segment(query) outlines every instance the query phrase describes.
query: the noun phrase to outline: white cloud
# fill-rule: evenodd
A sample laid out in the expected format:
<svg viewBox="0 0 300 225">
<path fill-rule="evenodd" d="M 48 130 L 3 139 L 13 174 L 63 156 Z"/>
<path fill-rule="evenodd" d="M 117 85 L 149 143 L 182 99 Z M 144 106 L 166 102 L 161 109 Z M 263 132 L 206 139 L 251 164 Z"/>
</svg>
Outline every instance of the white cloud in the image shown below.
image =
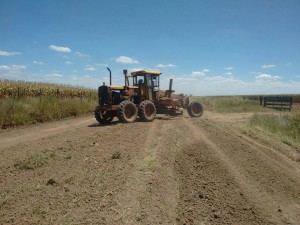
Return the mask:
<svg viewBox="0 0 300 225">
<path fill-rule="evenodd" d="M 96 70 L 95 67 L 88 65 L 87 66 L 84 70 L 89 71 L 95 71 Z"/>
<path fill-rule="evenodd" d="M 267 74 L 260 74 L 256 76 L 256 79 L 259 80 L 276 80 L 281 78 L 278 76 L 274 76 Z"/>
<path fill-rule="evenodd" d="M 228 70 L 233 70 L 235 68 L 231 67 L 226 67 L 223 69 Z"/>
<path fill-rule="evenodd" d="M 257 72 L 252 81 L 245 81 L 241 79 L 237 78 L 233 76 L 223 76 L 217 75 L 213 76 L 211 75 L 202 77 L 200 81 L 198 77 L 194 77 L 183 75 L 178 77 L 174 76 L 169 78 L 174 78 L 173 89 L 178 93 L 191 94 L 195 96 L 207 96 L 230 95 L 249 95 L 272 94 L 290 94 L 299 93 L 300 87 L 300 82 L 292 81 L 284 81 L 278 76 L 267 74 L 257 74 Z M 167 89 L 168 79 L 162 77 L 164 82 L 160 82 L 163 86 L 162 90 Z M 259 76 L 259 78 L 255 79 L 256 76 Z M 190 80 L 190 78 L 194 78 L 194 80 Z"/>
<path fill-rule="evenodd" d="M 25 65 L 0 65 L 0 76 L 9 78 L 20 79 L 20 75 L 23 75 L 24 70 L 28 67 Z"/>
<path fill-rule="evenodd" d="M 3 70 L 22 70 L 27 68 L 27 66 L 23 65 L 13 65 L 9 66 L 5 65 L 0 65 L 0 69 Z"/>
<path fill-rule="evenodd" d="M 33 63 L 34 64 L 42 65 L 46 63 L 42 63 L 44 62 L 34 60 Z"/>
<path fill-rule="evenodd" d="M 201 77 L 205 77 L 205 73 L 201 71 L 192 71 L 192 76 Z"/>
<path fill-rule="evenodd" d="M 130 57 L 125 56 L 121 56 L 117 58 L 116 61 L 117 63 L 128 64 L 135 64 L 139 63 L 138 60 L 136 60 Z"/>
<path fill-rule="evenodd" d="M 88 56 L 90 55 L 79 52 L 77 52 L 74 54 L 81 58 L 85 58 L 90 57 Z"/>
<path fill-rule="evenodd" d="M 71 49 L 68 47 L 64 47 L 60 46 L 50 45 L 49 47 L 50 49 L 58 52 L 69 53 L 71 52 Z"/>
<path fill-rule="evenodd" d="M 145 70 L 142 68 L 133 68 L 129 71 L 134 72 L 142 70 Z"/>
<path fill-rule="evenodd" d="M 172 64 L 159 64 L 154 67 L 161 68 L 167 68 L 176 67 L 176 65 Z"/>
<path fill-rule="evenodd" d="M 0 50 L 0 56 L 11 56 L 20 55 L 23 53 L 17 52 L 9 52 Z"/>
<path fill-rule="evenodd" d="M 192 76 L 201 77 L 205 77 L 207 72 L 211 71 L 208 69 L 204 69 L 200 71 L 192 71 Z"/>
<path fill-rule="evenodd" d="M 48 74 L 48 76 L 49 76 L 52 77 L 50 76 L 57 77 L 62 77 L 62 75 L 58 73 L 51 73 L 53 74 Z"/>
<path fill-rule="evenodd" d="M 232 72 L 228 72 L 223 75 L 228 75 L 229 76 L 233 74 Z"/>
<path fill-rule="evenodd" d="M 85 65 L 85 66 L 84 70 L 87 71 L 91 72 L 93 71 L 97 71 L 99 67 L 105 67 L 109 65 L 105 64 L 95 63 L 97 64 L 89 64 Z M 74 74 L 75 73 L 79 72 L 77 70 L 73 70 Z M 73 63 L 67 63 L 70 64 L 75 64 Z"/>
<path fill-rule="evenodd" d="M 267 69 L 276 67 L 276 65 L 270 64 L 268 65 L 262 65 L 261 68 L 263 69 Z"/>
<path fill-rule="evenodd" d="M 66 60 L 65 64 L 69 64 L 70 65 L 75 63 L 68 61 L 67 61 Z"/>
<path fill-rule="evenodd" d="M 0 65 L 0 70 L 9 70 L 11 68 L 8 66 L 4 65 Z"/>
<path fill-rule="evenodd" d="M 223 82 L 228 80 L 232 78 L 229 78 L 221 76 L 212 76 L 210 77 L 205 77 L 204 79 L 205 81 L 214 82 Z"/>
<path fill-rule="evenodd" d="M 103 64 L 98 63 L 94 64 L 94 66 L 105 67 L 109 66 L 107 65 L 109 64 Z"/>
<path fill-rule="evenodd" d="M 202 72 L 206 73 L 211 71 L 208 69 L 203 69 Z"/>
</svg>

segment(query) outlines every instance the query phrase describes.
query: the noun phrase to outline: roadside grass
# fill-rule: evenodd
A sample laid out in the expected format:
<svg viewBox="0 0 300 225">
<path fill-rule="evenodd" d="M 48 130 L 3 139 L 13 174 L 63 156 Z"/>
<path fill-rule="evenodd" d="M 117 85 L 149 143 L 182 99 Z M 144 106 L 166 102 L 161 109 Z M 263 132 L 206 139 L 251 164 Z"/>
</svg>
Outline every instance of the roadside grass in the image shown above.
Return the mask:
<svg viewBox="0 0 300 225">
<path fill-rule="evenodd" d="M 207 106 L 211 111 L 219 113 L 244 113 L 248 112 L 253 113 L 248 124 L 250 128 L 258 128 L 267 131 L 287 145 L 299 148 L 300 146 L 300 104 L 293 104 L 291 112 L 286 110 L 281 110 L 274 108 L 270 108 L 262 107 L 259 103 L 258 97 L 252 96 L 248 97 L 238 96 L 229 96 L 223 97 L 217 96 L 219 97 L 194 97 L 194 100 L 198 100 Z M 294 98 L 298 97 L 298 95 L 295 95 Z"/>
<path fill-rule="evenodd" d="M 281 140 L 284 143 L 290 146 L 299 147 L 300 147 L 300 114 L 296 112 L 295 113 L 289 114 L 268 114 L 254 113 L 249 122 L 252 127 L 259 127 L 264 129 L 271 133 Z"/>
<path fill-rule="evenodd" d="M 87 114 L 93 112 L 96 104 L 97 104 L 96 99 L 90 98 L 58 98 L 54 96 L 41 96 L 39 97 L 29 97 L 17 99 L 13 98 L 7 98 L 1 99 L 0 104 L 0 124 L 1 128 L 5 128 L 24 125 L 31 124 L 40 123 L 50 121 L 58 120 L 64 118 L 71 117 L 75 117 L 80 115 Z"/>
<path fill-rule="evenodd" d="M 238 96 L 232 96 L 224 97 L 218 96 L 216 97 L 194 97 L 194 100 L 198 100 L 202 103 L 206 105 L 213 111 L 219 113 L 230 113 L 251 112 L 265 112 L 270 110 L 259 105 L 259 100 L 255 100 L 244 97 Z"/>
</svg>

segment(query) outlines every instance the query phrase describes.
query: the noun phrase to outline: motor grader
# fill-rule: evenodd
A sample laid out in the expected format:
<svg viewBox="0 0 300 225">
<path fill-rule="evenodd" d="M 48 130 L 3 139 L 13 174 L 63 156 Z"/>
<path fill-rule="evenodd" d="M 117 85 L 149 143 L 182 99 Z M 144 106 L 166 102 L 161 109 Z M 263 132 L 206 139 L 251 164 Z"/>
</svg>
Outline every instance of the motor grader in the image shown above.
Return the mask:
<svg viewBox="0 0 300 225">
<path fill-rule="evenodd" d="M 143 70 L 132 72 L 131 75 L 127 75 L 127 70 L 122 70 L 125 78 L 125 82 L 124 86 L 112 85 L 112 79 L 111 70 L 107 67 L 110 77 L 110 85 L 108 86 L 104 84 L 98 88 L 99 105 L 95 108 L 95 119 L 101 124 L 106 124 L 111 122 L 116 117 L 122 122 L 133 122 L 138 118 L 143 121 L 150 122 L 155 119 L 156 114 L 165 114 L 174 115 L 183 114 L 184 109 L 186 109 L 191 117 L 200 117 L 203 113 L 203 109 L 202 104 L 196 101 L 189 102 L 189 98 L 182 96 L 182 95 L 174 97 L 172 86 L 173 80 L 170 78 L 169 89 L 163 92 L 159 89 L 161 73 L 159 71 Z M 129 78 L 132 78 L 132 85 L 129 85 Z"/>
</svg>

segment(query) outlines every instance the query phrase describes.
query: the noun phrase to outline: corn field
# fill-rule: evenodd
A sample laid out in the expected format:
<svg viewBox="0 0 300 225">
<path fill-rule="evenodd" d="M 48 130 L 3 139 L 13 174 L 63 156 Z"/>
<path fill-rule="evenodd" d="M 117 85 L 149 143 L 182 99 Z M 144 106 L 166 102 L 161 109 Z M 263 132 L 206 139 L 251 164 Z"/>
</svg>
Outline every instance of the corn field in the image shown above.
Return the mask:
<svg viewBox="0 0 300 225">
<path fill-rule="evenodd" d="M 19 98 L 28 97 L 52 96 L 54 96 L 61 98 L 78 98 L 76 97 L 84 98 L 82 97 L 94 98 L 97 94 L 96 90 L 88 89 L 77 87 L 62 85 L 42 83 L 28 82 L 18 81 L 4 80 L 0 80 L 0 99 L 11 97 L 19 99 Z"/>
</svg>

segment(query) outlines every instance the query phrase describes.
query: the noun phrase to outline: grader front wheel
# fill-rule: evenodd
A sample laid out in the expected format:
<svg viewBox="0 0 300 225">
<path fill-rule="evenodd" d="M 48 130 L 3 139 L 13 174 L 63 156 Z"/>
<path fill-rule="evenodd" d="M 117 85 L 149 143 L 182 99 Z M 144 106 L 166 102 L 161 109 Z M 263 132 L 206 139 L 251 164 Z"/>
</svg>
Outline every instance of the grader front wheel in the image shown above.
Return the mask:
<svg viewBox="0 0 300 225">
<path fill-rule="evenodd" d="M 130 123 L 135 121 L 136 120 L 138 111 L 136 105 L 132 102 L 128 100 L 121 102 L 119 106 L 118 112 L 117 112 L 119 120 L 122 122 L 125 122 Z"/>
<path fill-rule="evenodd" d="M 194 101 L 190 103 L 187 108 L 188 114 L 192 117 L 198 117 L 202 116 L 203 112 L 203 108 L 202 104 L 196 101 Z"/>
<path fill-rule="evenodd" d="M 146 100 L 140 104 L 139 113 L 139 117 L 144 121 L 148 122 L 152 122 L 154 119 L 156 115 L 156 108 L 152 101 Z"/>
<path fill-rule="evenodd" d="M 102 113 L 99 107 L 96 107 L 94 114 L 97 121 L 101 124 L 107 124 L 111 123 L 114 118 L 113 114 L 112 116 L 108 111 L 103 111 Z"/>
</svg>

